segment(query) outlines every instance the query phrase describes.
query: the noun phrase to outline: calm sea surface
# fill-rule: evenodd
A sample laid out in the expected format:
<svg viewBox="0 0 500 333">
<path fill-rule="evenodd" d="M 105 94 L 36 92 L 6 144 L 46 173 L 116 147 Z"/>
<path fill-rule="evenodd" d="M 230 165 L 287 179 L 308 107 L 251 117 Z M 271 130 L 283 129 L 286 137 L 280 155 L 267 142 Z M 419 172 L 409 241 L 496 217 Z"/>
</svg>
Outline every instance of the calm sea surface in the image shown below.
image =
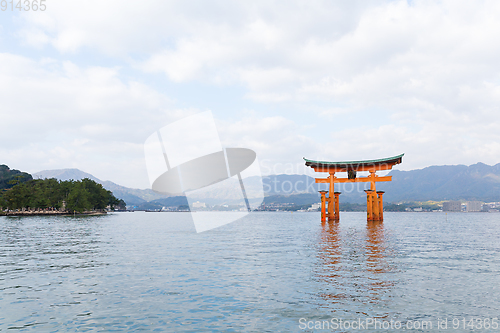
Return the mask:
<svg viewBox="0 0 500 333">
<path fill-rule="evenodd" d="M 433 332 L 442 331 L 446 319 L 448 331 L 489 331 L 478 325 L 490 323 L 490 331 L 495 332 L 493 318 L 500 318 L 500 213 L 386 213 L 384 224 L 366 224 L 366 213 L 341 213 L 341 223 L 321 226 L 319 213 L 253 213 L 234 223 L 200 234 L 195 233 L 189 213 L 150 213 L 136 212 L 111 214 L 99 217 L 0 217 L 0 331 L 117 331 L 218 332 L 280 332 L 317 331 L 319 323 L 327 331 L 352 331 L 349 326 L 379 321 L 385 328 L 367 327 L 365 331 L 400 331 L 407 327 Z M 388 327 L 392 319 L 392 325 L 410 325 L 397 329 Z M 335 328 L 341 320 L 344 326 Z"/>
</svg>

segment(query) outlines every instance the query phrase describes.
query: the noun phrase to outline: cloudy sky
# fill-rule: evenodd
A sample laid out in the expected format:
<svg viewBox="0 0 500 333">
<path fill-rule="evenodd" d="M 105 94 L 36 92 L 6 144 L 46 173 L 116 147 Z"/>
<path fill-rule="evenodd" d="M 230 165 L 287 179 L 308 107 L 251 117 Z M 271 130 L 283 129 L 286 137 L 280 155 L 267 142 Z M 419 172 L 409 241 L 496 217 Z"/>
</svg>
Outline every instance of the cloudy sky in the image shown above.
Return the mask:
<svg viewBox="0 0 500 333">
<path fill-rule="evenodd" d="M 48 169 L 76 168 L 129 187 L 145 188 L 149 186 L 142 145 L 151 133 L 183 117 L 210 110 L 214 116 L 223 146 L 253 148 L 257 153 L 265 171 L 302 173 L 302 157 L 331 160 L 349 160 L 379 158 L 405 153 L 401 171 L 434 165 L 488 163 L 500 163 L 500 2 L 496 1 L 210 1 L 191 1 L 45 0 L 46 11 L 20 11 L 9 7 L 0 12 L 0 164 L 32 173 Z"/>
</svg>

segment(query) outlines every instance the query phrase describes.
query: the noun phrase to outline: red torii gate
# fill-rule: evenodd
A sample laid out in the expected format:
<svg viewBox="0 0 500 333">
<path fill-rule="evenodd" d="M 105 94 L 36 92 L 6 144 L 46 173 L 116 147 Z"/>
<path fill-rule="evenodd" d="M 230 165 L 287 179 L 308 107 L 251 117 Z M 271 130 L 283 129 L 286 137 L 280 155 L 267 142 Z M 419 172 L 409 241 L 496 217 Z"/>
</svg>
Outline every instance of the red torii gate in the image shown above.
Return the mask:
<svg viewBox="0 0 500 333">
<path fill-rule="evenodd" d="M 306 166 L 313 168 L 317 172 L 326 172 L 330 175 L 326 178 L 315 178 L 316 183 L 326 183 L 330 184 L 329 191 L 319 191 L 321 195 L 321 221 L 325 222 L 327 218 L 330 221 L 339 221 L 339 198 L 340 192 L 335 192 L 335 183 L 371 182 L 370 189 L 365 191 L 367 195 L 367 221 L 383 221 L 383 191 L 376 191 L 376 182 L 392 180 L 392 176 L 384 176 L 380 177 L 376 175 L 376 171 L 385 170 L 390 170 L 393 166 L 402 162 L 403 153 L 396 156 L 382 159 L 358 161 L 334 162 L 307 160 L 309 159 L 304 158 Z M 370 171 L 370 176 L 357 178 L 357 171 Z M 348 172 L 348 178 L 336 178 L 335 172 Z M 328 212 L 326 212 L 326 206 L 328 206 Z M 328 198 L 325 196 L 329 192 Z"/>
</svg>

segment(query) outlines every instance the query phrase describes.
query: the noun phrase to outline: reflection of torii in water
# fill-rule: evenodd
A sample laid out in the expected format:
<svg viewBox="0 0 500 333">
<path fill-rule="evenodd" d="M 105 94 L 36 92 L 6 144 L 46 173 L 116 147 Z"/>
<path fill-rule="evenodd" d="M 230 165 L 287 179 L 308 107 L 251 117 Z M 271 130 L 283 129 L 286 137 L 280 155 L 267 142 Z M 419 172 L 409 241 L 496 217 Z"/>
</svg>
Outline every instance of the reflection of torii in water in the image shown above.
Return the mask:
<svg viewBox="0 0 500 333">
<path fill-rule="evenodd" d="M 363 300 L 373 303 L 378 303 L 387 299 L 387 293 L 393 290 L 395 283 L 388 274 L 397 269 L 396 263 L 391 260 L 389 245 L 386 241 L 386 237 L 383 223 L 377 222 L 369 222 L 366 226 L 366 234 L 360 233 L 347 233 L 341 230 L 341 225 L 337 223 L 322 224 L 317 256 L 320 262 L 315 272 L 316 277 L 326 285 L 319 296 L 330 304 L 342 303 L 347 304 L 353 300 Z M 354 248 L 358 250 L 364 249 L 352 255 Z M 383 316 L 387 314 L 377 314 Z"/>
<path fill-rule="evenodd" d="M 326 183 L 330 184 L 328 197 L 325 196 L 328 191 L 319 191 L 321 194 L 321 219 L 324 223 L 328 217 L 328 221 L 339 221 L 339 198 L 340 192 L 335 192 L 334 183 L 371 182 L 370 189 L 365 191 L 367 195 L 367 221 L 383 221 L 383 198 L 382 200 L 383 191 L 376 191 L 375 183 L 381 181 L 391 181 L 393 176 L 386 176 L 380 177 L 376 175 L 376 171 L 389 170 L 395 165 L 401 163 L 404 154 L 392 157 L 374 160 L 339 162 L 316 161 L 305 159 L 305 165 L 311 167 L 317 172 L 326 172 L 330 175 L 326 178 L 315 178 L 316 183 Z M 339 178 L 335 177 L 335 172 L 348 172 L 348 178 Z M 361 177 L 357 178 L 357 171 L 369 171 L 370 175 L 366 177 Z"/>
</svg>

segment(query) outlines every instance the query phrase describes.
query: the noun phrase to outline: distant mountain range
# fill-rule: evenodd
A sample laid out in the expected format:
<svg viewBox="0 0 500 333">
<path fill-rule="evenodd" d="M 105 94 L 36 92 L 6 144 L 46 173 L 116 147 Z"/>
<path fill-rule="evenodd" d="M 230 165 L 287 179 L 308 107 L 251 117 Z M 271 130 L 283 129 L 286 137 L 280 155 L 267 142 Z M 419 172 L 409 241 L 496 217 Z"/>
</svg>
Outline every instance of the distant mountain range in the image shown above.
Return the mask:
<svg viewBox="0 0 500 333">
<path fill-rule="evenodd" d="M 500 163 L 493 166 L 480 163 L 469 166 L 462 165 L 442 166 L 433 166 L 422 169 L 407 171 L 392 170 L 388 175 L 392 175 L 392 182 L 385 182 L 377 183 L 377 190 L 385 191 L 384 202 L 462 200 L 500 201 Z M 266 196 L 266 204 L 273 202 L 283 202 L 289 195 L 289 201 L 305 204 L 319 201 L 317 194 L 319 189 L 326 189 L 326 184 L 316 184 L 313 177 L 305 175 L 282 175 L 263 176 L 262 181 L 257 177 L 250 177 L 245 180 L 247 194 L 250 199 L 259 193 L 259 189 L 262 185 Z M 177 195 L 168 196 L 156 193 L 149 189 L 144 190 L 128 188 L 109 181 L 102 181 L 92 175 L 77 169 L 63 169 L 61 170 L 46 170 L 33 174 L 33 178 L 54 178 L 62 180 L 89 178 L 101 184 L 107 189 L 112 191 L 115 196 L 122 199 L 130 206 L 154 206 L 174 204 L 184 205 L 186 201 Z M 366 196 L 363 190 L 368 187 L 369 183 L 336 184 L 336 190 L 341 192 L 341 202 L 360 203 L 365 203 Z M 209 202 L 214 199 L 225 200 L 229 203 L 237 196 L 232 190 L 224 189 L 219 183 L 197 191 L 196 195 L 199 200 Z M 304 196 L 305 192 L 311 195 Z"/>
<path fill-rule="evenodd" d="M 384 202 L 423 201 L 432 200 L 436 201 L 455 200 L 478 200 L 487 202 L 500 201 L 500 163 L 493 166 L 480 163 L 468 166 L 462 165 L 434 166 L 408 171 L 393 170 L 387 175 L 392 176 L 392 182 L 377 182 L 377 190 L 385 191 Z M 327 189 L 327 184 L 314 184 L 314 178 L 304 175 L 277 175 L 263 178 L 264 182 L 270 190 L 266 195 L 285 195 L 292 183 L 300 191 L 304 190 L 309 193 L 316 192 L 320 189 Z M 340 197 L 342 202 L 361 203 L 366 202 L 366 195 L 363 190 L 369 188 L 369 183 L 336 184 L 336 191 L 342 192 Z"/>
<path fill-rule="evenodd" d="M 393 170 L 388 174 L 393 176 L 392 182 L 387 182 L 380 186 L 380 189 L 386 191 L 386 200 L 391 202 L 400 201 L 419 201 L 434 200 L 438 201 L 447 200 L 479 200 L 487 202 L 496 201 L 500 201 L 500 163 L 493 166 L 490 166 L 483 163 L 478 163 L 468 166 L 462 165 L 440 166 L 432 166 L 421 169 L 409 171 L 405 171 Z"/>
</svg>

